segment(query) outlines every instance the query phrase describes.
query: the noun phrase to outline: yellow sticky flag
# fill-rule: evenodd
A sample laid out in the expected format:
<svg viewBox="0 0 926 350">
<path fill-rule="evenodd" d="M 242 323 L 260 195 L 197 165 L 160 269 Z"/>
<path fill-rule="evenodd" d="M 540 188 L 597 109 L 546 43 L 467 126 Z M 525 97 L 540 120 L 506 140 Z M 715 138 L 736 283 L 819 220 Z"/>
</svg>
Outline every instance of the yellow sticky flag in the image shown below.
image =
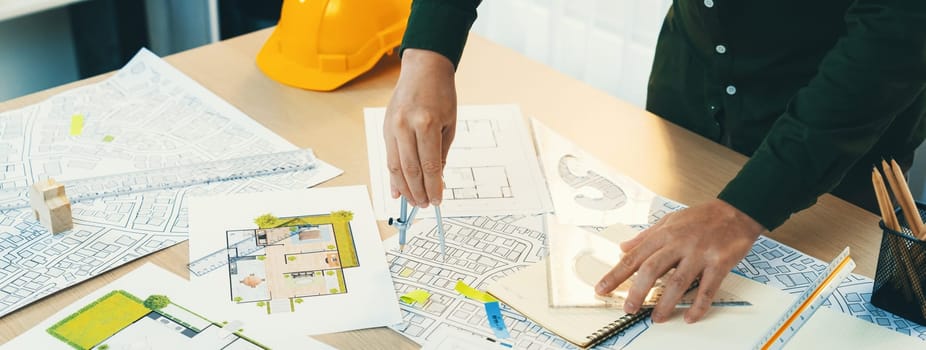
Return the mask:
<svg viewBox="0 0 926 350">
<path fill-rule="evenodd" d="M 76 114 L 71 117 L 70 132 L 70 136 L 77 136 L 81 135 L 84 124 L 84 116 L 80 114 Z"/>
<path fill-rule="evenodd" d="M 464 282 L 462 280 L 458 280 L 456 284 L 454 289 L 460 293 L 468 298 L 485 303 L 492 302 L 497 302 L 498 300 L 487 293 L 476 289 L 468 285 Z"/>
<path fill-rule="evenodd" d="M 427 290 L 417 289 L 405 294 L 400 297 L 400 301 L 407 304 L 424 304 L 427 302 L 431 295 Z"/>
</svg>

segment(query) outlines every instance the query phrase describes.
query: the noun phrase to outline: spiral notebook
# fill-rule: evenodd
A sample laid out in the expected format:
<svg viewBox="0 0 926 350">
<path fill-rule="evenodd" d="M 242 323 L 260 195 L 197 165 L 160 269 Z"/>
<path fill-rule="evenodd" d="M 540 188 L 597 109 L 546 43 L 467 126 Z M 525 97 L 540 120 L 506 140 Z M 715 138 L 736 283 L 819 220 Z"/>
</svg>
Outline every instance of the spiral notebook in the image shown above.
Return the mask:
<svg viewBox="0 0 926 350">
<path fill-rule="evenodd" d="M 561 307 L 554 308 L 550 306 L 547 284 L 547 269 L 544 263 L 538 263 L 501 279 L 489 286 L 487 291 L 502 302 L 521 313 L 536 323 L 566 340 L 582 348 L 591 347 L 647 317 L 652 309 L 645 309 L 635 314 L 627 314 L 619 309 L 611 308 Z"/>
</svg>

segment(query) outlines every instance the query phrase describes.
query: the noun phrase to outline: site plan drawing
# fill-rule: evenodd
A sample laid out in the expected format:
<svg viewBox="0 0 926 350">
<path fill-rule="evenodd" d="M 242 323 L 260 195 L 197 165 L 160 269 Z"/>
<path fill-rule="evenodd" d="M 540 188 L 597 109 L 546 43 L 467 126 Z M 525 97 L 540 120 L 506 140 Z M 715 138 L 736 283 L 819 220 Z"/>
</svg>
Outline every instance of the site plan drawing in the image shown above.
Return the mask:
<svg viewBox="0 0 926 350">
<path fill-rule="evenodd" d="M 546 178 L 553 199 L 555 212 L 561 223 L 575 225 L 606 226 L 618 223 L 629 225 L 646 224 L 649 220 L 651 211 L 669 200 L 659 196 L 632 179 L 617 172 L 533 118 L 532 127 Z"/>
<path fill-rule="evenodd" d="M 31 185 L 36 181 L 52 177 L 59 181 L 121 173 L 297 149 L 293 145 L 274 134 L 146 50 L 141 50 L 124 68 L 108 79 L 56 95 L 40 103 L 16 110 L 0 113 L 0 203 L 11 198 L 4 190 Z M 303 188 L 317 184 L 341 173 L 340 169 L 321 161 L 314 170 L 230 181 L 171 190 L 156 191 L 106 198 L 73 204 L 74 230 L 53 236 L 36 221 L 30 210 L 0 211 L 0 317 L 53 293 L 143 256 L 186 240 L 188 231 L 187 197 L 193 195 L 247 192 Z M 70 134 L 72 117 L 79 114 L 83 122 L 79 135 Z"/>
<path fill-rule="evenodd" d="M 333 349 L 308 337 L 295 337 L 272 333 L 263 333 L 252 327 L 255 321 L 242 318 L 215 318 L 210 314 L 201 312 L 202 304 L 190 297 L 191 293 L 185 280 L 149 262 L 108 285 L 103 287 L 61 310 L 3 346 L 18 349 L 95 349 L 102 350 L 143 349 L 259 350 L 272 349 Z"/>
<path fill-rule="evenodd" d="M 442 332 L 471 333 L 476 340 L 495 337 L 489 326 L 482 303 L 462 297 L 454 288 L 458 279 L 473 287 L 484 291 L 490 283 L 522 268 L 542 261 L 546 254 L 542 216 L 507 216 L 494 217 L 443 218 L 448 258 L 443 263 L 438 258 L 436 224 L 431 218 L 417 221 L 410 228 L 404 253 L 393 249 L 386 252 L 397 296 L 416 289 L 424 289 L 432 294 L 425 305 L 400 304 L 404 322 L 391 328 L 420 344 L 442 340 Z M 498 340 L 510 344 L 519 349 L 571 348 L 571 344 L 540 327 L 506 305 L 502 305 L 502 313 L 511 338 Z M 607 348 L 619 349 L 630 337 L 611 338 L 605 343 Z M 395 236 L 383 242 L 388 248 L 397 244 Z M 639 334 L 646 328 L 633 330 Z"/>
<path fill-rule="evenodd" d="M 307 335 L 391 325 L 401 322 L 398 301 L 394 294 L 381 239 L 369 202 L 368 192 L 364 186 L 350 186 L 232 195 L 195 197 L 190 202 L 190 252 L 191 288 L 198 291 L 202 297 L 221 301 L 211 313 L 224 317 L 241 317 L 259 321 L 255 328 L 279 333 Z"/>
<path fill-rule="evenodd" d="M 390 327 L 420 344 L 443 340 L 446 333 L 470 334 L 478 341 L 494 337 L 482 306 L 477 302 L 463 297 L 453 289 L 457 279 L 484 291 L 489 284 L 526 266 L 542 261 L 546 255 L 543 215 L 511 215 L 491 217 L 444 218 L 448 259 L 442 263 L 438 258 L 438 240 L 435 220 L 428 219 L 416 221 L 410 228 L 404 253 L 392 248 L 386 253 L 398 297 L 419 288 L 432 294 L 426 304 L 401 304 L 403 323 Z M 734 269 L 734 273 L 794 295 L 802 293 L 826 267 L 826 263 L 764 236 L 760 236 L 749 253 Z M 900 333 L 926 340 L 926 328 L 872 306 L 869 302 L 873 280 L 852 273 L 836 290 L 824 305 L 834 310 Z M 497 340 L 519 348 L 542 349 L 576 349 L 573 345 L 545 330 L 514 310 L 502 304 L 502 313 L 511 338 Z M 598 345 L 598 349 L 622 349 L 652 326 L 652 320 L 646 319 Z M 644 224 L 631 225 L 635 230 L 643 230 L 669 213 L 685 208 L 682 204 L 657 196 L 653 201 Z M 386 247 L 397 247 L 397 236 L 384 240 Z M 582 226 L 588 231 L 601 231 L 603 226 Z"/>
<path fill-rule="evenodd" d="M 456 280 L 460 279 L 473 287 L 484 290 L 489 283 L 531 264 L 539 262 L 545 254 L 542 216 L 511 216 L 501 217 L 444 218 L 448 257 L 446 264 L 438 261 L 436 225 L 433 220 L 421 220 L 411 226 L 405 251 L 389 250 L 387 256 L 398 296 L 416 289 L 425 289 L 433 295 L 425 305 L 400 304 L 404 322 L 392 328 L 420 344 L 425 344 L 445 328 L 471 334 L 478 339 L 494 336 L 480 303 L 461 297 L 453 288 Z M 735 273 L 795 295 L 803 292 L 826 266 L 825 262 L 815 259 L 762 235 L 745 259 L 734 269 Z M 873 280 L 853 273 L 837 289 L 825 305 L 835 310 L 898 332 L 926 340 L 926 328 L 872 306 L 869 302 Z M 502 311 L 512 338 L 501 340 L 520 348 L 543 349 L 576 348 L 564 340 L 545 330 L 514 310 L 503 305 Z M 620 349 L 627 345 L 653 325 L 648 318 L 595 347 L 602 349 Z M 653 212 L 669 212 L 680 208 L 667 206 Z M 397 245 L 394 237 L 385 241 L 386 247 Z"/>
<path fill-rule="evenodd" d="M 445 186 L 441 206 L 442 216 L 453 217 L 495 215 L 537 214 L 551 211 L 553 208 L 544 178 L 529 134 L 518 107 L 514 105 L 459 106 L 455 138 L 449 152 L 443 175 Z M 365 122 L 374 208 L 379 219 L 385 219 L 399 214 L 399 201 L 391 197 L 388 169 L 386 163 L 386 147 L 383 135 L 385 108 L 366 108 L 365 113 Z M 431 211 L 418 212 L 420 218 L 434 217 Z"/>
</svg>

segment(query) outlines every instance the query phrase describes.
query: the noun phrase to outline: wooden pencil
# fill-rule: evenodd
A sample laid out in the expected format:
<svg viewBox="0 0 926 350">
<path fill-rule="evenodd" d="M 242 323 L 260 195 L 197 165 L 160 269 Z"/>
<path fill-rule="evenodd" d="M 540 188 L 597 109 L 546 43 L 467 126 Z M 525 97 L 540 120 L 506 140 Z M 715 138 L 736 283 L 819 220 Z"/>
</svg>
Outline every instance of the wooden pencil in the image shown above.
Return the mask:
<svg viewBox="0 0 926 350">
<path fill-rule="evenodd" d="M 893 158 L 891 161 L 892 169 L 895 178 L 899 184 L 898 188 L 895 192 L 899 202 L 904 203 L 902 206 L 907 223 L 916 238 L 924 239 L 926 234 L 926 225 L 924 225 L 913 197 L 901 168 Z"/>
<path fill-rule="evenodd" d="M 872 170 L 872 181 L 882 218 L 886 226 L 892 230 L 900 232 L 899 224 L 896 217 L 885 185 L 882 177 L 876 166 Z"/>
<path fill-rule="evenodd" d="M 895 238 L 891 235 L 885 234 L 884 239 L 887 244 L 892 257 L 896 264 L 895 277 L 889 278 L 899 283 L 903 286 L 898 286 L 901 294 L 906 298 L 917 298 L 922 300 L 926 300 L 922 290 L 918 286 L 922 285 L 921 281 L 914 268 L 916 264 L 913 260 L 909 250 L 900 237 Z M 876 196 L 885 226 L 899 233 L 902 233 L 899 223 L 895 214 L 893 205 L 882 177 L 876 166 L 872 170 L 872 181 L 875 191 Z M 926 313 L 926 303 L 920 303 L 921 312 Z M 883 250 L 880 254 L 887 254 Z M 890 175 L 884 174 L 890 179 Z"/>
<path fill-rule="evenodd" d="M 884 175 L 884 177 L 887 181 L 891 193 L 901 208 L 901 211 L 906 221 L 908 227 L 913 234 L 914 237 L 918 237 L 918 228 L 912 219 L 913 219 L 913 214 L 909 208 L 909 204 L 905 202 L 901 194 L 900 189 L 903 187 L 896 177 L 892 167 L 887 161 L 882 159 L 882 168 Z"/>
</svg>

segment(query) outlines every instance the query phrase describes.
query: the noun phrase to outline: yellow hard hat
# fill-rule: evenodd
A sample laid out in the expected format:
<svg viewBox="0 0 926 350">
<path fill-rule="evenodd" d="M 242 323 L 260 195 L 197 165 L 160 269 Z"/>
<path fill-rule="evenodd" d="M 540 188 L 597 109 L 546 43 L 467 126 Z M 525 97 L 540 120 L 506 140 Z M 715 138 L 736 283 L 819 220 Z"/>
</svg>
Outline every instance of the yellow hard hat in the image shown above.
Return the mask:
<svg viewBox="0 0 926 350">
<path fill-rule="evenodd" d="M 410 11 L 411 0 L 285 0 L 278 25 L 257 56 L 257 65 L 269 77 L 284 84 L 312 90 L 327 91 L 333 90 L 372 68 L 381 57 L 400 45 Z"/>
</svg>

